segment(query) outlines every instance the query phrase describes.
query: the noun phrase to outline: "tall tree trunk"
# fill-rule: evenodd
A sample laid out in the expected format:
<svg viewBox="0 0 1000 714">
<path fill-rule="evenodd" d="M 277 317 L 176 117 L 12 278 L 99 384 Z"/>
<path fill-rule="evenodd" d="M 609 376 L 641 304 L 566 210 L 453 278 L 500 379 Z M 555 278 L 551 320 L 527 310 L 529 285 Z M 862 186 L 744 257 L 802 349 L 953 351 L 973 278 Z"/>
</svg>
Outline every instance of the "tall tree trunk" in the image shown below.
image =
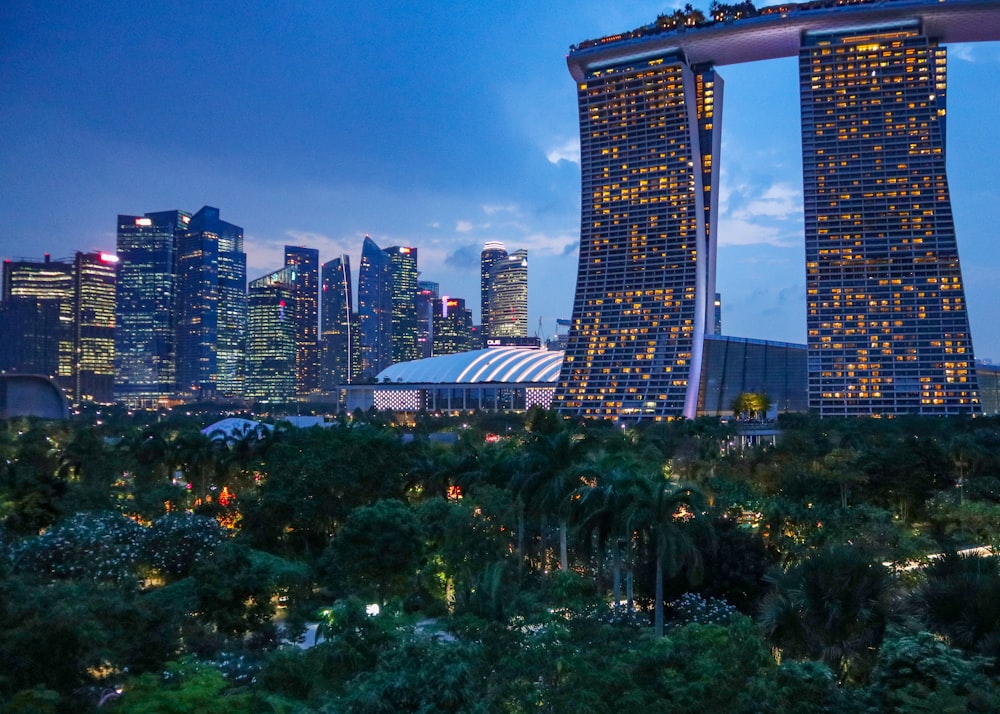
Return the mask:
<svg viewBox="0 0 1000 714">
<path fill-rule="evenodd" d="M 518 525 L 517 547 L 518 551 L 518 568 L 519 576 L 523 569 L 525 554 L 525 520 L 524 505 L 519 498 L 517 511 Z"/>
<path fill-rule="evenodd" d="M 621 576 L 622 563 L 621 560 L 620 545 L 617 538 L 612 538 L 612 553 L 613 585 L 614 607 L 618 611 L 621 601 L 621 591 L 622 587 Z"/>
<path fill-rule="evenodd" d="M 654 615 L 655 631 L 656 637 L 662 637 L 664 633 L 664 618 L 663 595 L 663 570 L 660 556 L 659 547 L 657 547 L 656 557 L 655 594 Z"/>
<path fill-rule="evenodd" d="M 565 519 L 560 521 L 560 567 L 563 572 L 568 571 L 568 527 Z"/>
<path fill-rule="evenodd" d="M 539 517 L 540 538 L 539 543 L 539 557 L 540 567 L 543 572 L 547 571 L 547 564 L 546 541 L 545 533 L 546 527 L 546 520 L 544 514 Z"/>
</svg>

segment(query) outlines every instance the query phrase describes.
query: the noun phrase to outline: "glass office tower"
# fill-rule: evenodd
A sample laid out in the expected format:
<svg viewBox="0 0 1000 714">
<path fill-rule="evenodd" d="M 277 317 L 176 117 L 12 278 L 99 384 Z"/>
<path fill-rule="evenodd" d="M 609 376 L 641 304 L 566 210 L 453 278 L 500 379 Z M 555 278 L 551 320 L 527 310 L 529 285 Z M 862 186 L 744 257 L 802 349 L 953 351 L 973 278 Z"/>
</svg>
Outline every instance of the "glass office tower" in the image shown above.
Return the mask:
<svg viewBox="0 0 1000 714">
<path fill-rule="evenodd" d="M 243 250 L 243 228 L 220 220 L 219 209 L 205 206 L 192 216 L 185 229 L 178 237 L 177 260 L 177 338 L 176 349 L 178 389 L 184 397 L 192 399 L 209 399 L 217 397 L 241 397 L 243 391 L 246 324 L 246 256 Z"/>
<path fill-rule="evenodd" d="M 318 332 L 319 326 L 319 250 L 303 247 L 285 246 L 284 253 L 285 265 L 296 267 L 296 276 L 292 286 L 295 292 L 296 313 L 296 391 L 301 398 L 319 389 L 319 372 L 320 368 Z"/>
<path fill-rule="evenodd" d="M 945 167 L 946 53 L 913 22 L 893 27 L 806 34 L 799 56 L 803 147 L 809 385 L 809 406 L 822 416 L 916 413 L 941 415 L 979 411 L 973 353 Z"/>
<path fill-rule="evenodd" d="M 34 319 L 36 323 L 31 332 L 41 331 L 46 336 L 45 343 L 56 343 L 55 370 L 46 375 L 54 377 L 59 385 L 69 393 L 75 388 L 74 309 L 75 292 L 74 263 L 53 259 L 47 253 L 43 260 L 6 260 L 4 264 L 3 287 L 3 299 L 6 304 L 20 303 L 24 315 L 29 319 Z M 50 316 L 54 313 L 58 315 L 58 321 L 53 323 Z M 31 318 L 32 310 L 36 310 L 35 318 Z"/>
<path fill-rule="evenodd" d="M 391 359 L 393 364 L 417 359 L 421 357 L 418 342 L 419 323 L 416 300 L 418 288 L 417 248 L 396 246 L 384 249 L 389 265 L 390 278 L 392 335 Z"/>
<path fill-rule="evenodd" d="M 100 252 L 77 252 L 74 263 L 74 381 L 73 394 L 76 402 L 112 403 L 114 399 L 116 292 L 118 258 L 112 254 Z"/>
<path fill-rule="evenodd" d="M 150 408 L 166 404 L 176 391 L 174 300 L 176 296 L 176 240 L 191 218 L 187 212 L 175 210 L 150 213 L 141 216 L 119 215 L 117 222 L 117 243 L 118 271 L 115 343 L 115 397 L 131 407 Z"/>
<path fill-rule="evenodd" d="M 321 384 L 324 390 L 329 391 L 341 385 L 350 384 L 357 373 L 355 326 L 356 320 L 354 315 L 350 260 L 348 255 L 342 255 L 323 264 L 322 269 L 321 312 L 321 326 L 323 365 Z"/>
<path fill-rule="evenodd" d="M 722 81 L 712 69 L 692 69 L 679 54 L 668 53 L 588 67 L 578 82 L 582 187 L 581 240 L 576 292 L 565 358 L 553 403 L 562 413 L 624 421 L 696 416 L 704 337 L 714 327 L 714 212 L 718 186 L 718 114 L 721 109 Z"/>
<path fill-rule="evenodd" d="M 481 254 L 481 284 L 480 303 L 481 335 L 485 341 L 490 337 L 490 280 L 492 266 L 501 260 L 507 259 L 508 255 L 503 242 L 491 241 L 484 244 Z"/>
<path fill-rule="evenodd" d="M 295 265 L 287 266 L 250 282 L 247 299 L 247 341 L 245 397 L 250 400 L 273 403 L 286 403 L 295 399 L 297 383 L 296 370 L 299 328 L 296 282 L 302 277 Z"/>
<path fill-rule="evenodd" d="M 370 237 L 366 236 L 363 245 L 359 275 L 358 296 L 358 309 L 360 357 L 360 376 L 364 379 L 372 379 L 381 371 L 392 364 L 392 300 L 390 264 L 388 257 Z"/>
<path fill-rule="evenodd" d="M 528 298 L 528 265 L 526 249 L 520 249 L 511 253 L 508 257 L 495 260 L 490 267 L 489 276 L 489 284 L 488 319 L 483 321 L 489 331 L 488 340 L 494 340 L 506 338 L 527 338 Z"/>
</svg>

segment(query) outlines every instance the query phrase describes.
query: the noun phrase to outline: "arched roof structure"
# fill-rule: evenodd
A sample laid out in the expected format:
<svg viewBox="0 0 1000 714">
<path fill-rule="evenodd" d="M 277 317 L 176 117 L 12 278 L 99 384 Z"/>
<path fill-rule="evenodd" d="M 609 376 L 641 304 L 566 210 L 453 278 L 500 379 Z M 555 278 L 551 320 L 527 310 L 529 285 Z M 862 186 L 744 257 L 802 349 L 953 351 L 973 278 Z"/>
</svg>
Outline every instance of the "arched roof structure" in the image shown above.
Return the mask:
<svg viewBox="0 0 1000 714">
<path fill-rule="evenodd" d="M 378 383 L 431 384 L 470 384 L 493 383 L 509 384 L 551 382 L 557 381 L 564 356 L 564 352 L 521 348 L 490 348 L 399 363 L 386 368 L 377 375 Z"/>
</svg>

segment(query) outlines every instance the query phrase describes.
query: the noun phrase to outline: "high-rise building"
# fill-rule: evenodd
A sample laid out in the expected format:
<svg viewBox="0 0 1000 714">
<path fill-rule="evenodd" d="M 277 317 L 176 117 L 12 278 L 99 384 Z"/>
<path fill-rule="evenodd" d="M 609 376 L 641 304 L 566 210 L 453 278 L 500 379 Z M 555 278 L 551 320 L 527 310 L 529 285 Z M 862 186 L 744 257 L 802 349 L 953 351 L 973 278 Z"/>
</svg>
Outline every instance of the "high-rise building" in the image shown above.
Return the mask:
<svg viewBox="0 0 1000 714">
<path fill-rule="evenodd" d="M 285 403 L 295 400 L 297 391 L 297 360 L 299 329 L 297 295 L 299 291 L 295 283 L 302 278 L 297 266 L 292 264 L 250 282 L 247 297 L 247 340 L 245 396 L 248 400 L 273 403 Z"/>
<path fill-rule="evenodd" d="M 0 372 L 35 374 L 55 378 L 58 372 L 60 335 L 63 329 L 59 313 L 60 305 L 58 301 L 44 300 L 32 297 L 15 297 L 0 302 Z"/>
<path fill-rule="evenodd" d="M 998 3 L 984 0 L 953 2 L 818 1 L 756 10 L 752 4 L 720 5 L 706 28 L 695 12 L 571 47 L 568 64 L 578 88 L 583 202 L 578 282 L 566 356 L 554 402 L 565 413 L 628 420 L 695 415 L 707 333 L 712 332 L 722 82 L 711 67 L 798 54 L 802 122 L 810 408 L 822 415 L 978 413 L 979 397 L 945 167 L 946 53 L 938 43 L 997 40 Z"/>
<path fill-rule="evenodd" d="M 473 331 L 472 311 L 466 308 L 464 299 L 444 296 L 433 299 L 433 356 L 460 353 L 480 348 L 479 339 Z"/>
<path fill-rule="evenodd" d="M 578 277 L 566 354 L 553 405 L 565 413 L 626 421 L 696 415 L 704 336 L 713 327 L 714 241 L 712 210 L 718 191 L 718 115 L 721 111 L 722 81 L 712 69 L 693 69 L 677 50 L 662 50 L 660 54 L 637 54 L 583 68 L 577 83 L 581 130 L 582 214 Z"/>
<path fill-rule="evenodd" d="M 191 217 L 185 230 L 178 236 L 176 321 L 177 327 L 176 357 L 178 390 L 185 398 L 206 399 L 217 397 L 241 397 L 243 392 L 246 327 L 246 257 L 243 251 L 243 228 L 220 220 L 218 208 L 205 206 Z"/>
<path fill-rule="evenodd" d="M 176 377 L 175 344 L 176 252 L 177 236 L 185 230 L 190 219 L 190 213 L 175 210 L 150 213 L 141 216 L 119 215 L 117 223 L 117 242 L 118 272 L 115 341 L 115 397 L 132 407 L 151 408 L 168 402 L 177 392 Z"/>
<path fill-rule="evenodd" d="M 437 282 L 427 281 L 418 281 L 418 288 L 415 302 L 416 306 L 418 323 L 418 333 L 417 337 L 419 358 L 426 358 L 433 355 L 433 326 L 434 300 L 439 297 L 440 287 Z"/>
<path fill-rule="evenodd" d="M 24 349 L 4 350 L 10 363 L 7 368 L 22 372 L 40 369 L 48 376 L 53 376 L 74 403 L 87 402 L 110 403 L 113 399 L 116 259 L 112 253 L 77 253 L 73 261 L 54 261 L 47 255 L 43 261 L 5 261 L 3 283 L 5 323 L 2 337 L 24 344 Z"/>
<path fill-rule="evenodd" d="M 913 21 L 885 27 L 806 33 L 799 56 L 803 148 L 808 348 L 810 408 L 823 416 L 913 413 L 949 414 L 978 412 L 976 373 L 945 167 L 946 52 Z"/>
<path fill-rule="evenodd" d="M 418 359 L 420 355 L 418 343 L 418 315 L 416 303 L 418 276 L 416 248 L 396 246 L 384 249 L 389 264 L 392 310 L 391 323 L 392 363 L 396 363 Z"/>
<path fill-rule="evenodd" d="M 480 302 L 481 334 L 485 340 L 490 337 L 489 323 L 490 317 L 490 282 L 491 270 L 494 264 L 508 257 L 504 244 L 497 241 L 486 242 L 481 252 L 481 285 Z"/>
<path fill-rule="evenodd" d="M 295 291 L 296 313 L 296 389 L 299 396 L 304 397 L 318 390 L 320 366 L 318 333 L 319 325 L 319 250 L 302 247 L 285 246 L 284 257 L 286 266 L 295 266 L 296 276 L 292 284 Z"/>
<path fill-rule="evenodd" d="M 501 341 L 507 338 L 522 338 L 527 336 L 528 300 L 528 265 L 526 248 L 513 251 L 507 258 L 496 260 L 490 267 L 489 288 L 489 312 L 488 325 L 490 341 Z"/>
<path fill-rule="evenodd" d="M 353 306 L 350 260 L 348 255 L 342 255 L 323 264 L 322 269 L 321 314 L 321 328 L 323 364 L 321 385 L 325 392 L 350 383 L 358 375 L 357 322 Z"/>
<path fill-rule="evenodd" d="M 115 333 L 117 268 L 118 260 L 115 255 L 101 252 L 77 252 L 74 263 L 74 342 L 73 397 L 76 402 L 112 403 L 114 399 Z"/>
<path fill-rule="evenodd" d="M 42 315 L 56 306 L 59 317 L 55 338 L 57 345 L 55 380 L 64 389 L 71 394 L 74 387 L 73 371 L 75 362 L 73 318 L 74 314 L 74 263 L 62 260 L 53 260 L 47 253 L 43 260 L 6 260 L 4 264 L 3 300 L 9 304 L 12 300 L 26 298 L 36 300 L 39 308 L 39 319 L 49 320 Z"/>
<path fill-rule="evenodd" d="M 372 379 L 381 371 L 392 364 L 392 309 L 391 268 L 389 258 L 370 237 L 366 236 L 363 244 L 358 289 L 358 312 L 360 355 L 360 378 Z"/>
</svg>

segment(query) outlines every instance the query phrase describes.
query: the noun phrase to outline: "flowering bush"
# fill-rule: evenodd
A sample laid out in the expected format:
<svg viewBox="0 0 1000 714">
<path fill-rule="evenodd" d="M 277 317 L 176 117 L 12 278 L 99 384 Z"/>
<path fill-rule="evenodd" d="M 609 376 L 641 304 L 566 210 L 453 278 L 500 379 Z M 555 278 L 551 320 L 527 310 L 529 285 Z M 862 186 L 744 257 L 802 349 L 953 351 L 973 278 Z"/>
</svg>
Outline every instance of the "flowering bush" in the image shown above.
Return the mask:
<svg viewBox="0 0 1000 714">
<path fill-rule="evenodd" d="M 736 616 L 737 612 L 736 608 L 724 600 L 710 597 L 706 598 L 696 593 L 686 593 L 668 604 L 674 620 L 683 625 L 691 623 L 704 624 L 727 624 Z"/>
<path fill-rule="evenodd" d="M 15 567 L 20 571 L 61 578 L 85 578 L 98 581 L 122 582 L 134 577 L 143 547 L 146 529 L 129 519 L 113 512 L 86 512 L 76 514 L 50 528 L 42 534 L 25 540 L 16 555 Z"/>
<path fill-rule="evenodd" d="M 196 563 L 212 555 L 224 538 L 223 532 L 217 521 L 212 518 L 185 513 L 170 513 L 156 520 L 149 529 L 145 542 L 143 561 L 167 577 L 184 577 Z"/>
</svg>

